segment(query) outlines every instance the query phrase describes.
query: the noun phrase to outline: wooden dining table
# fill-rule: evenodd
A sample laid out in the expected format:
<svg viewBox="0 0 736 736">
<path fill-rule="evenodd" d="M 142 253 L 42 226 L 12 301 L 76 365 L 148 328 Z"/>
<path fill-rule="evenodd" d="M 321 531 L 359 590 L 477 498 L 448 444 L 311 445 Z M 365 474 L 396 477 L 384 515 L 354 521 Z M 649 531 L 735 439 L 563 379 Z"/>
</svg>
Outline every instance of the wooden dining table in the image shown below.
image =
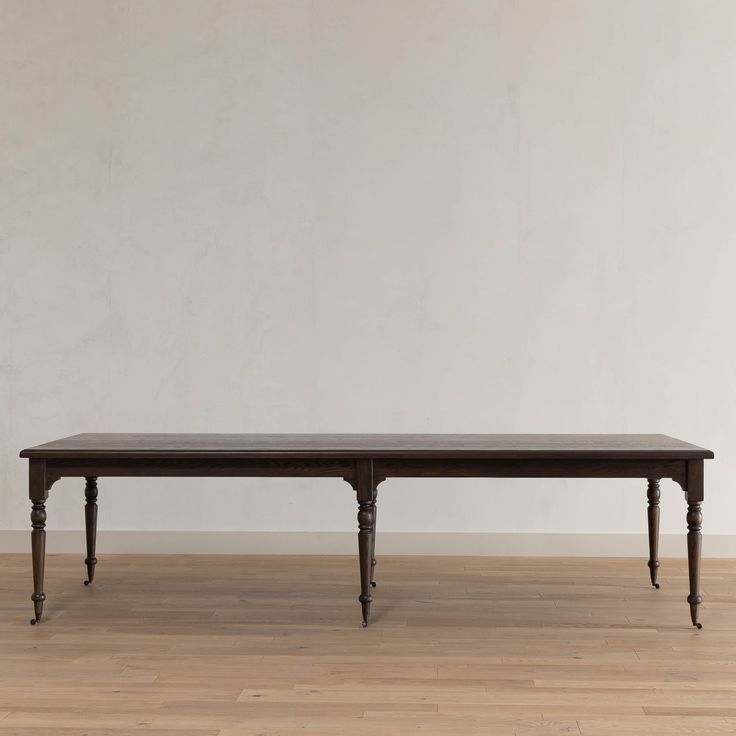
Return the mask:
<svg viewBox="0 0 736 736">
<path fill-rule="evenodd" d="M 368 626 L 374 589 L 377 487 L 388 478 L 414 477 L 457 478 L 640 478 L 646 480 L 650 582 L 658 589 L 657 575 L 660 564 L 658 557 L 660 479 L 672 479 L 685 492 L 689 581 L 688 601 L 692 624 L 702 629 L 699 619 L 702 506 L 704 495 L 704 460 L 715 457 L 711 451 L 662 434 L 211 434 L 83 433 L 22 450 L 20 456 L 29 460 L 34 615 L 30 624 L 40 623 L 45 599 L 44 586 L 46 504 L 51 487 L 63 476 L 85 478 L 86 586 L 94 580 L 96 556 L 98 478 L 118 476 L 131 477 L 341 477 L 356 491 L 362 625 Z M 523 514 L 517 522 L 523 527 Z"/>
</svg>

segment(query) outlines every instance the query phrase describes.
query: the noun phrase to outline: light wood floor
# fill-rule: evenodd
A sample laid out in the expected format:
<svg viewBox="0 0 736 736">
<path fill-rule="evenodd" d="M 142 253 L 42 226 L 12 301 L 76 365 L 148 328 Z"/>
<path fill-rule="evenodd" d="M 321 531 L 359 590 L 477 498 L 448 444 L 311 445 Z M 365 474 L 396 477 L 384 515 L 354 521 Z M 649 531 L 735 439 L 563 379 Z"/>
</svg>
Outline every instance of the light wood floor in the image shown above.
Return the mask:
<svg viewBox="0 0 736 736">
<path fill-rule="evenodd" d="M 736 733 L 736 560 L 704 562 L 702 632 L 689 623 L 686 564 L 683 560 L 663 561 L 659 591 L 650 588 L 645 560 L 409 557 L 379 558 L 372 624 L 365 630 L 360 627 L 356 559 L 343 557 L 101 556 L 94 585 L 84 588 L 82 556 L 48 556 L 44 623 L 30 627 L 30 558 L 24 555 L 0 555 L 0 735 L 118 736 L 148 732 L 161 736 L 332 735 L 479 734 L 635 734 L 658 735 Z"/>
</svg>

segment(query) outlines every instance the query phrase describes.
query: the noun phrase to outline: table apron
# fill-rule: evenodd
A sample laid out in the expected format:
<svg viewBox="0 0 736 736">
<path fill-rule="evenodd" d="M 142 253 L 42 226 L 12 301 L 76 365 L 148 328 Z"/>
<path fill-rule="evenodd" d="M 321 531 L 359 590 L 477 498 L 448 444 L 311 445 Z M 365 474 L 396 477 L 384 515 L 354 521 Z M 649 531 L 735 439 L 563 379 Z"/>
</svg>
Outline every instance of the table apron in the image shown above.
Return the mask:
<svg viewBox="0 0 736 736">
<path fill-rule="evenodd" d="M 120 459 L 110 460 L 94 458 L 82 460 L 46 460 L 46 476 L 54 479 L 69 476 L 112 477 L 116 476 L 173 477 L 331 477 L 353 478 L 356 471 L 356 462 L 351 460 L 291 459 L 174 459 Z"/>
<path fill-rule="evenodd" d="M 390 477 L 507 477 L 530 478 L 554 477 L 567 478 L 623 477 L 638 478 L 672 478 L 685 488 L 688 460 L 628 459 L 470 459 L 342 459 L 189 459 L 185 458 L 139 459 L 46 459 L 45 470 L 50 486 L 57 478 L 90 476 L 101 477 L 125 476 L 216 477 L 340 477 L 355 486 L 358 465 L 371 463 L 373 486 Z"/>
<path fill-rule="evenodd" d="M 374 460 L 373 475 L 377 482 L 393 477 L 499 477 L 538 478 L 549 477 L 572 478 L 672 478 L 682 485 L 686 482 L 687 460 L 636 460 L 598 459 L 586 460 L 564 459 L 474 460 L 470 459 L 412 460 Z"/>
</svg>

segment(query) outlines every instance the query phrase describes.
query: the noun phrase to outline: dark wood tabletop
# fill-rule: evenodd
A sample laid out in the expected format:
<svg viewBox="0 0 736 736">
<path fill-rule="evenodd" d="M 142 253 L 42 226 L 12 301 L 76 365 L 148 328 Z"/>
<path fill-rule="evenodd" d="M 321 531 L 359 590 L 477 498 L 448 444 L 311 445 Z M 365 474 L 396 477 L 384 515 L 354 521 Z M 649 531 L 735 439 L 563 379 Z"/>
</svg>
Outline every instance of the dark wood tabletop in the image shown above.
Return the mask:
<svg viewBox="0 0 736 736">
<path fill-rule="evenodd" d="M 715 457 L 711 451 L 662 434 L 177 434 L 135 433 L 83 433 L 25 449 L 19 455 L 25 458 L 65 459 L 95 458 L 122 459 L 165 458 L 290 458 L 383 458 L 568 459 L 707 459 Z"/>
</svg>

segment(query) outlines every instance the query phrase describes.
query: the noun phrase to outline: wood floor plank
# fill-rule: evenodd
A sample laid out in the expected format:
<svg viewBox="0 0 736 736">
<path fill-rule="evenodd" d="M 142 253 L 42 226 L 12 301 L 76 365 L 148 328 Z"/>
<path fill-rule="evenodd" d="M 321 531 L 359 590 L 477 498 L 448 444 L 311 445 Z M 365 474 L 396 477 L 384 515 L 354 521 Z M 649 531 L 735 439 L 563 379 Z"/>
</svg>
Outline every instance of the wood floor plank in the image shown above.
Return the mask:
<svg viewBox="0 0 736 736">
<path fill-rule="evenodd" d="M 624 716 L 620 719 L 602 718 L 583 718 L 578 721 L 581 736 L 612 736 L 616 734 L 625 734 L 629 736 L 682 736 L 701 736 L 713 734 L 733 734 L 735 724 L 717 716 L 699 716 L 695 717 L 681 716 Z"/>
</svg>

